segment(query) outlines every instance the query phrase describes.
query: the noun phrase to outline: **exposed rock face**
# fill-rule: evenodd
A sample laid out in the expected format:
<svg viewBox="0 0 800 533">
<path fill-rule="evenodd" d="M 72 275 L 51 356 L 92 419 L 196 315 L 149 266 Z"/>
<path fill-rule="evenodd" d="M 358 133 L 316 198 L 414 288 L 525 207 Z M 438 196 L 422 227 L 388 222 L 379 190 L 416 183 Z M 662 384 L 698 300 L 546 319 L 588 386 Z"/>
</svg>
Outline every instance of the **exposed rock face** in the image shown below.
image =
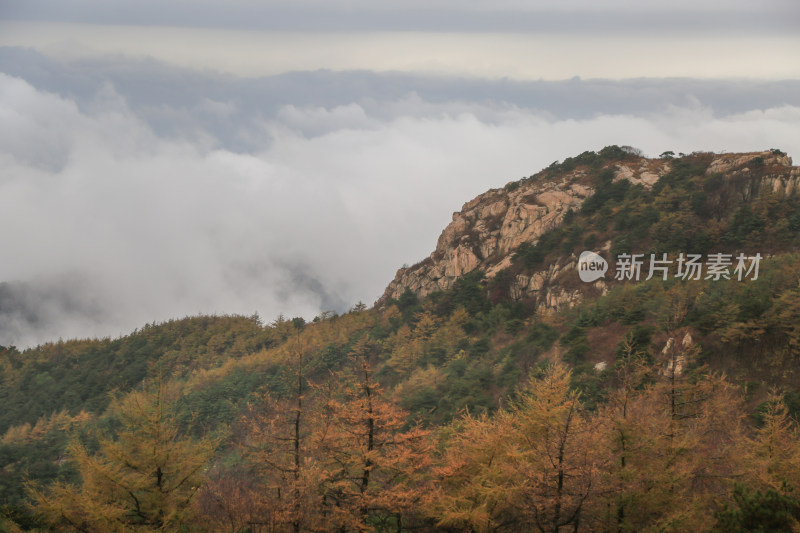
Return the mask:
<svg viewBox="0 0 800 533">
<path fill-rule="evenodd" d="M 671 163 L 667 160 L 654 160 L 642 158 L 638 164 L 624 164 L 616 165 L 615 181 L 623 179 L 627 180 L 634 184 L 640 184 L 649 190 L 656 183 L 661 176 L 667 173 L 671 170 Z"/>
<path fill-rule="evenodd" d="M 513 190 L 493 189 L 464 204 L 461 211 L 453 214 L 453 219 L 440 236 L 435 250 L 427 259 L 409 268 L 401 268 L 386 290 L 382 299 L 399 297 L 407 288 L 421 296 L 448 288 L 462 275 L 478 268 L 483 269 L 489 278 L 510 264 L 513 253 L 522 242 L 536 242 L 543 233 L 557 226 L 570 208 L 575 209 L 594 191 L 576 181 L 580 176 L 570 174 L 555 182 L 524 182 Z M 541 287 L 542 279 L 525 280 L 526 287 L 520 291 Z"/>
<path fill-rule="evenodd" d="M 575 170 L 549 179 L 541 176 L 509 184 L 504 189 L 492 189 L 466 203 L 440 235 L 436 248 L 430 256 L 416 265 L 400 269 L 377 303 L 398 297 L 408 288 L 419 296 L 450 288 L 459 277 L 476 269 L 482 269 L 490 279 L 511 264 L 512 256 L 521 243 L 527 242 L 535 244 L 544 233 L 560 224 L 564 216 L 570 209 L 577 210 L 594 191 L 584 170 Z M 743 154 L 715 154 L 706 174 L 720 173 L 726 181 L 738 184 L 732 188 L 740 198 L 731 199 L 731 205 L 747 200 L 766 189 L 780 193 L 800 193 L 800 169 L 791 165 L 791 157 L 768 151 Z M 536 294 L 539 307 L 556 308 L 577 303 L 582 297 L 582 291 L 555 286 L 551 282 L 565 271 L 576 267 L 577 258 L 569 257 L 530 275 L 517 275 L 510 285 L 510 296 L 516 300 Z M 669 159 L 634 158 L 621 163 L 612 163 L 607 166 L 614 171 L 614 180 L 626 180 L 649 189 L 673 167 Z M 755 182 L 751 178 L 750 167 L 757 166 L 770 169 L 768 173 Z M 602 293 L 606 290 L 605 282 L 599 280 L 592 285 Z"/>
<path fill-rule="evenodd" d="M 770 193 L 792 195 L 800 192 L 800 167 L 793 167 L 791 158 L 784 154 L 767 151 L 742 154 L 727 154 L 717 155 L 706 171 L 707 175 L 717 174 L 721 176 L 724 183 L 728 185 L 726 194 L 719 197 L 720 204 L 729 206 L 748 201 L 763 193 Z M 761 174 L 758 179 L 754 179 L 754 171 L 759 168 L 768 170 L 765 174 Z"/>
<path fill-rule="evenodd" d="M 790 157 L 784 154 L 774 153 L 769 150 L 764 152 L 756 152 L 741 154 L 721 154 L 715 157 L 709 166 L 706 172 L 708 174 L 720 173 L 724 174 L 736 169 L 740 169 L 748 164 L 752 166 L 758 158 L 762 161 L 758 164 L 771 165 L 775 165 L 789 167 L 793 164 Z"/>
</svg>

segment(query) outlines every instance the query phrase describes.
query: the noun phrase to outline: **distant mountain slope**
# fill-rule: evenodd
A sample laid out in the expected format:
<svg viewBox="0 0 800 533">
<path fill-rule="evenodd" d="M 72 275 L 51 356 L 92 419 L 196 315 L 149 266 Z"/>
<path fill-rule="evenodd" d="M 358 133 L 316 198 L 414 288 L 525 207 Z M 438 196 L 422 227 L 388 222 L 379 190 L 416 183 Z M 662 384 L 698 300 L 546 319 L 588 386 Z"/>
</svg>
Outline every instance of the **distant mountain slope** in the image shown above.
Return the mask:
<svg viewBox="0 0 800 533">
<path fill-rule="evenodd" d="M 0 347 L 0 399 L 4 407 L 0 414 L 0 434 L 11 426 L 26 423 L 34 424 L 40 418 L 63 409 L 74 414 L 82 410 L 98 413 L 104 411 L 109 402 L 109 393 L 114 390 L 130 390 L 158 372 L 173 376 L 186 375 L 196 370 L 217 366 L 222 362 L 271 346 L 277 342 L 271 331 L 263 328 L 256 317 L 224 316 L 202 316 L 149 325 L 118 339 L 76 340 L 45 344 L 22 352 L 13 347 Z"/>
</svg>

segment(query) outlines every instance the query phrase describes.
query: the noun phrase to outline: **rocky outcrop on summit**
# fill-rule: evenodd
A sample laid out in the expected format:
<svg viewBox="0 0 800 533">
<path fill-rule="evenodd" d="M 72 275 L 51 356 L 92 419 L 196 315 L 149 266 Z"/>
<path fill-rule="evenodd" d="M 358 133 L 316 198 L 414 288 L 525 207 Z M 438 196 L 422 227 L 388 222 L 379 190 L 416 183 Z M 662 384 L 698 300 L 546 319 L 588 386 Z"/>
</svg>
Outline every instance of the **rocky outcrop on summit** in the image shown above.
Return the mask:
<svg viewBox="0 0 800 533">
<path fill-rule="evenodd" d="M 535 242 L 546 231 L 558 225 L 568 210 L 578 208 L 591 193 L 592 189 L 575 181 L 575 176 L 569 175 L 556 182 L 538 182 L 523 183 L 516 187 L 508 186 L 504 189 L 494 189 L 480 195 L 464 205 L 461 211 L 453 214 L 453 219 L 439 237 L 435 251 L 423 261 L 409 268 L 401 268 L 386 290 L 382 299 L 398 298 L 407 288 L 422 297 L 434 291 L 448 289 L 460 276 L 478 268 L 483 269 L 489 278 L 510 264 L 512 254 L 522 242 Z"/>
<path fill-rule="evenodd" d="M 727 154 L 716 157 L 711 163 L 706 171 L 707 175 L 717 174 L 722 176 L 725 182 L 732 185 L 731 190 L 734 195 L 732 199 L 740 202 L 747 201 L 762 193 L 767 192 L 790 195 L 800 193 L 800 167 L 792 167 L 792 158 L 784 154 L 767 151 L 743 154 Z M 755 168 L 769 168 L 769 172 L 763 175 L 757 180 L 751 180 Z"/>
<path fill-rule="evenodd" d="M 530 178 L 510 183 L 501 189 L 492 189 L 466 203 L 440 235 L 435 249 L 428 258 L 410 267 L 401 268 L 377 303 L 398 298 L 408 289 L 419 296 L 450 288 L 459 277 L 476 269 L 482 269 L 489 279 L 511 265 L 513 254 L 522 243 L 536 244 L 543 234 L 559 225 L 569 210 L 577 210 L 594 191 L 588 168 L 578 166 L 570 171 L 552 172 L 543 171 Z M 791 159 L 780 152 L 767 151 L 742 154 L 714 154 L 706 174 L 721 174 L 724 180 L 741 181 L 741 185 L 730 188 L 739 196 L 733 203 L 744 201 L 765 189 L 785 193 L 800 191 L 800 169 L 791 166 Z M 550 308 L 570 305 L 580 299 L 580 291 L 554 286 L 550 282 L 566 270 L 574 269 L 577 259 L 571 256 L 530 275 L 517 275 L 510 285 L 510 296 L 518 299 L 537 294 L 539 305 Z M 651 159 L 630 156 L 623 161 L 613 161 L 591 171 L 596 173 L 604 169 L 613 170 L 614 181 L 625 180 L 650 190 L 672 167 L 672 158 Z M 756 184 L 747 178 L 753 165 L 777 170 L 761 177 Z M 604 290 L 604 283 L 601 279 L 595 285 Z"/>
</svg>

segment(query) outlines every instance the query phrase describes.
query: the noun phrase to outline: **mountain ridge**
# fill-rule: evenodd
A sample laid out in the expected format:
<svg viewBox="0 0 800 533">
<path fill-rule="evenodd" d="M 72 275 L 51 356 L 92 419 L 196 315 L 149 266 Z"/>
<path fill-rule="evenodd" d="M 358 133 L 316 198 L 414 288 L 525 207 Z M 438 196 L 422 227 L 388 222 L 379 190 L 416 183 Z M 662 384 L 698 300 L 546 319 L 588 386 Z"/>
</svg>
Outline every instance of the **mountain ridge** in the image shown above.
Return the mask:
<svg viewBox="0 0 800 533">
<path fill-rule="evenodd" d="M 450 288 L 460 276 L 481 269 L 489 281 L 512 265 L 514 254 L 524 244 L 536 245 L 545 233 L 560 226 L 570 211 L 577 212 L 596 191 L 597 185 L 590 176 L 613 171 L 613 182 L 624 181 L 651 191 L 663 177 L 671 175 L 676 158 L 670 151 L 657 158 L 645 158 L 634 148 L 605 147 L 600 153 L 588 152 L 552 165 L 529 177 L 483 193 L 465 203 L 442 232 L 432 253 L 417 264 L 399 269 L 375 305 L 380 306 L 409 290 L 419 297 Z M 705 168 L 703 175 L 710 178 L 722 177 L 724 191 L 711 200 L 730 208 L 745 203 L 765 191 L 787 196 L 800 192 L 800 167 L 792 166 L 792 159 L 781 151 L 773 149 L 759 152 L 713 154 L 709 152 L 697 152 L 683 158 L 704 159 Z M 552 285 L 552 281 L 565 271 L 574 268 L 578 259 L 573 254 L 570 258 L 547 265 L 541 270 L 517 275 L 510 287 L 512 300 L 538 296 L 539 306 L 550 309 L 574 303 L 580 292 Z M 606 241 L 599 249 L 608 251 L 611 243 Z M 598 285 L 604 291 L 603 280 Z"/>
</svg>

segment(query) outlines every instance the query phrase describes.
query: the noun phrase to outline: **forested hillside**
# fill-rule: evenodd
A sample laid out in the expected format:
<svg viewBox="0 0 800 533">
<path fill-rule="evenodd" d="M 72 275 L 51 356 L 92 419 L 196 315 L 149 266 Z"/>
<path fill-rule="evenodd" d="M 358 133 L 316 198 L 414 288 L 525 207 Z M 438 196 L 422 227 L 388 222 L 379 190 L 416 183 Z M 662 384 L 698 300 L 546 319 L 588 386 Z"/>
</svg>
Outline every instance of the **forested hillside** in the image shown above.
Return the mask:
<svg viewBox="0 0 800 533">
<path fill-rule="evenodd" d="M 791 531 L 800 526 L 800 380 L 797 361 L 800 352 L 800 197 L 792 182 L 799 177 L 780 151 L 721 157 L 702 153 L 647 160 L 629 150 L 609 147 L 598 153 L 586 152 L 491 193 L 492 204 L 515 191 L 562 180 L 588 191 L 529 239 L 507 250 L 480 244 L 492 231 L 464 229 L 463 240 L 440 239 L 442 253 L 401 272 L 375 308 L 359 304 L 347 313 L 326 313 L 312 320 L 276 318 L 265 325 L 258 317 L 196 317 L 149 325 L 123 338 L 59 342 L 21 351 L 9 346 L 0 352 L 0 498 L 3 530 L 138 531 Z M 619 254 L 682 254 L 763 255 L 757 275 L 719 277 L 614 280 Z M 474 250 L 477 266 L 436 287 L 426 276 L 457 255 L 446 255 L 451 242 Z M 580 282 L 575 264 L 582 250 L 598 251 L 610 264 L 608 275 L 593 283 Z M 661 169 L 651 182 L 628 178 L 620 168 L 643 168 Z M 488 228 L 480 215 L 462 228 Z"/>
</svg>

